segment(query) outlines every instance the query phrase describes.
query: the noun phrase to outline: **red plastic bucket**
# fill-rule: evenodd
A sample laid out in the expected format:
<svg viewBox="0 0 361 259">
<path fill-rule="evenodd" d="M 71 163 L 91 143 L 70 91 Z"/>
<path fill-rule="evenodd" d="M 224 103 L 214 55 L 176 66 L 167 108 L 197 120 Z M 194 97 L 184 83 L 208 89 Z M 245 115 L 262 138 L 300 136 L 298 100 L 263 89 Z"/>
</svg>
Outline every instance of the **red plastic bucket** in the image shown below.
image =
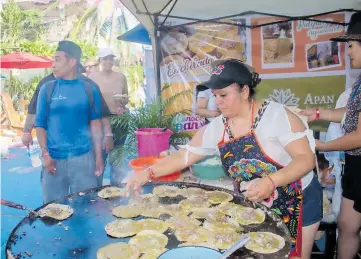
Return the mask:
<svg viewBox="0 0 361 259">
<path fill-rule="evenodd" d="M 162 128 L 144 128 L 138 129 L 135 133 L 137 139 L 138 153 L 139 157 L 159 156 L 161 152 L 169 149 L 169 144 L 170 136 L 174 133 L 168 129 L 164 131 Z"/>
</svg>

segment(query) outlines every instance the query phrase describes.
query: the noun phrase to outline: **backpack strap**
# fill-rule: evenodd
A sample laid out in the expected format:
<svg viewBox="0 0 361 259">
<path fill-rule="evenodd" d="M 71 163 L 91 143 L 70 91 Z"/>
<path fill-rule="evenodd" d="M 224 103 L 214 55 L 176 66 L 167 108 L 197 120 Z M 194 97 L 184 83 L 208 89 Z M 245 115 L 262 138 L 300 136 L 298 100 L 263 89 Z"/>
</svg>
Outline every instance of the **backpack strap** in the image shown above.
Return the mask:
<svg viewBox="0 0 361 259">
<path fill-rule="evenodd" d="M 45 86 L 46 88 L 46 98 L 47 112 L 47 116 L 48 118 L 50 106 L 51 100 L 52 95 L 55 88 L 56 82 L 56 80 L 52 80 L 52 81 L 47 82 Z"/>
<path fill-rule="evenodd" d="M 84 86 L 85 91 L 88 97 L 89 108 L 88 111 L 88 119 L 90 122 L 91 118 L 91 112 L 93 108 L 97 108 L 94 105 L 93 87 L 93 85 L 89 82 L 87 80 L 83 80 Z"/>
</svg>

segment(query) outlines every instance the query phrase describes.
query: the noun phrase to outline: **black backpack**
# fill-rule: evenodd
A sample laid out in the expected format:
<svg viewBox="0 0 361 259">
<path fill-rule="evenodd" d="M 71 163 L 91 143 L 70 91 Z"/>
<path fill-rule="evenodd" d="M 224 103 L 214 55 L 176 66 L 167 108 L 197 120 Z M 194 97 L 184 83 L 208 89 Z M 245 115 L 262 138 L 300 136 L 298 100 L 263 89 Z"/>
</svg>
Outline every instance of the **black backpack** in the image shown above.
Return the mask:
<svg viewBox="0 0 361 259">
<path fill-rule="evenodd" d="M 90 121 L 91 115 L 91 111 L 94 105 L 93 90 L 93 85 L 89 82 L 85 80 L 81 80 L 83 81 L 84 88 L 89 100 L 88 105 L 89 103 L 89 108 L 88 110 L 89 112 L 88 116 L 88 120 Z M 52 95 L 55 88 L 56 80 L 55 80 L 48 82 L 46 85 L 46 91 L 47 109 L 47 114 L 49 114 L 49 109 Z"/>
</svg>

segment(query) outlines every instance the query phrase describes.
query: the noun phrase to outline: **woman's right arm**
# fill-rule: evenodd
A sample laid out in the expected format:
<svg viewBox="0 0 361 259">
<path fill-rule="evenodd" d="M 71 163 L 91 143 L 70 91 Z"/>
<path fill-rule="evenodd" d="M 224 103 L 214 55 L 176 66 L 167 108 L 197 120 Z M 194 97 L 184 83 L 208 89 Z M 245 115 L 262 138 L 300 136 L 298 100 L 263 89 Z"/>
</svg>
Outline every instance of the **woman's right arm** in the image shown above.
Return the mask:
<svg viewBox="0 0 361 259">
<path fill-rule="evenodd" d="M 196 114 L 203 117 L 208 118 L 213 118 L 218 116 L 221 114 L 217 111 L 211 111 L 207 109 L 209 99 L 203 97 L 199 97 L 197 98 L 196 109 Z"/>
<path fill-rule="evenodd" d="M 184 149 L 182 149 L 173 153 L 160 161 L 151 167 L 151 171 L 153 172 L 154 178 L 160 177 L 182 170 L 187 167 L 199 161 L 205 157 L 205 156 L 192 153 L 193 152 L 188 152 Z M 140 187 L 144 184 L 150 180 L 150 174 L 149 170 L 144 170 L 144 171 L 134 174 L 127 184 L 127 189 L 134 189 L 135 191 L 139 191 Z M 201 147 L 202 143 L 203 135 L 206 127 L 202 127 L 196 134 L 192 139 L 188 145 L 195 147 Z M 186 159 L 185 158 L 186 155 L 188 155 L 187 163 L 185 163 Z"/>
<path fill-rule="evenodd" d="M 346 110 L 345 107 L 341 107 L 343 108 L 333 109 L 319 109 L 320 115 L 320 119 L 323 120 L 331 122 L 341 123 L 342 120 L 344 116 Z"/>
<path fill-rule="evenodd" d="M 346 110 L 343 106 L 343 108 L 333 109 L 325 109 L 321 108 L 319 109 L 319 113 L 320 117 L 318 119 L 327 121 L 332 122 L 341 123 L 342 120 L 344 116 Z M 308 117 L 308 121 L 310 122 L 317 119 L 317 109 L 315 108 L 308 108 L 300 112 L 301 115 L 304 115 Z"/>
</svg>

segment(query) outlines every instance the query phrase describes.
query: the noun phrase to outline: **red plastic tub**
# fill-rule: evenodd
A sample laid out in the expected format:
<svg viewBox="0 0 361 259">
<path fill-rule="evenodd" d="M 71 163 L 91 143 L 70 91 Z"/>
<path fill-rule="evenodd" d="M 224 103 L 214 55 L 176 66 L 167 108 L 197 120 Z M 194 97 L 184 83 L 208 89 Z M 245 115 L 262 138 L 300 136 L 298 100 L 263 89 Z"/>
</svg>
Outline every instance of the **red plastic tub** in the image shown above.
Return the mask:
<svg viewBox="0 0 361 259">
<path fill-rule="evenodd" d="M 161 157 L 149 156 L 151 157 L 139 157 L 130 161 L 129 164 L 133 170 L 135 174 L 140 172 L 144 170 L 150 166 L 153 165 L 163 158 Z M 168 175 L 156 178 L 153 178 L 150 180 L 155 181 L 174 181 L 180 177 L 181 173 L 181 171 L 179 171 Z"/>
</svg>

